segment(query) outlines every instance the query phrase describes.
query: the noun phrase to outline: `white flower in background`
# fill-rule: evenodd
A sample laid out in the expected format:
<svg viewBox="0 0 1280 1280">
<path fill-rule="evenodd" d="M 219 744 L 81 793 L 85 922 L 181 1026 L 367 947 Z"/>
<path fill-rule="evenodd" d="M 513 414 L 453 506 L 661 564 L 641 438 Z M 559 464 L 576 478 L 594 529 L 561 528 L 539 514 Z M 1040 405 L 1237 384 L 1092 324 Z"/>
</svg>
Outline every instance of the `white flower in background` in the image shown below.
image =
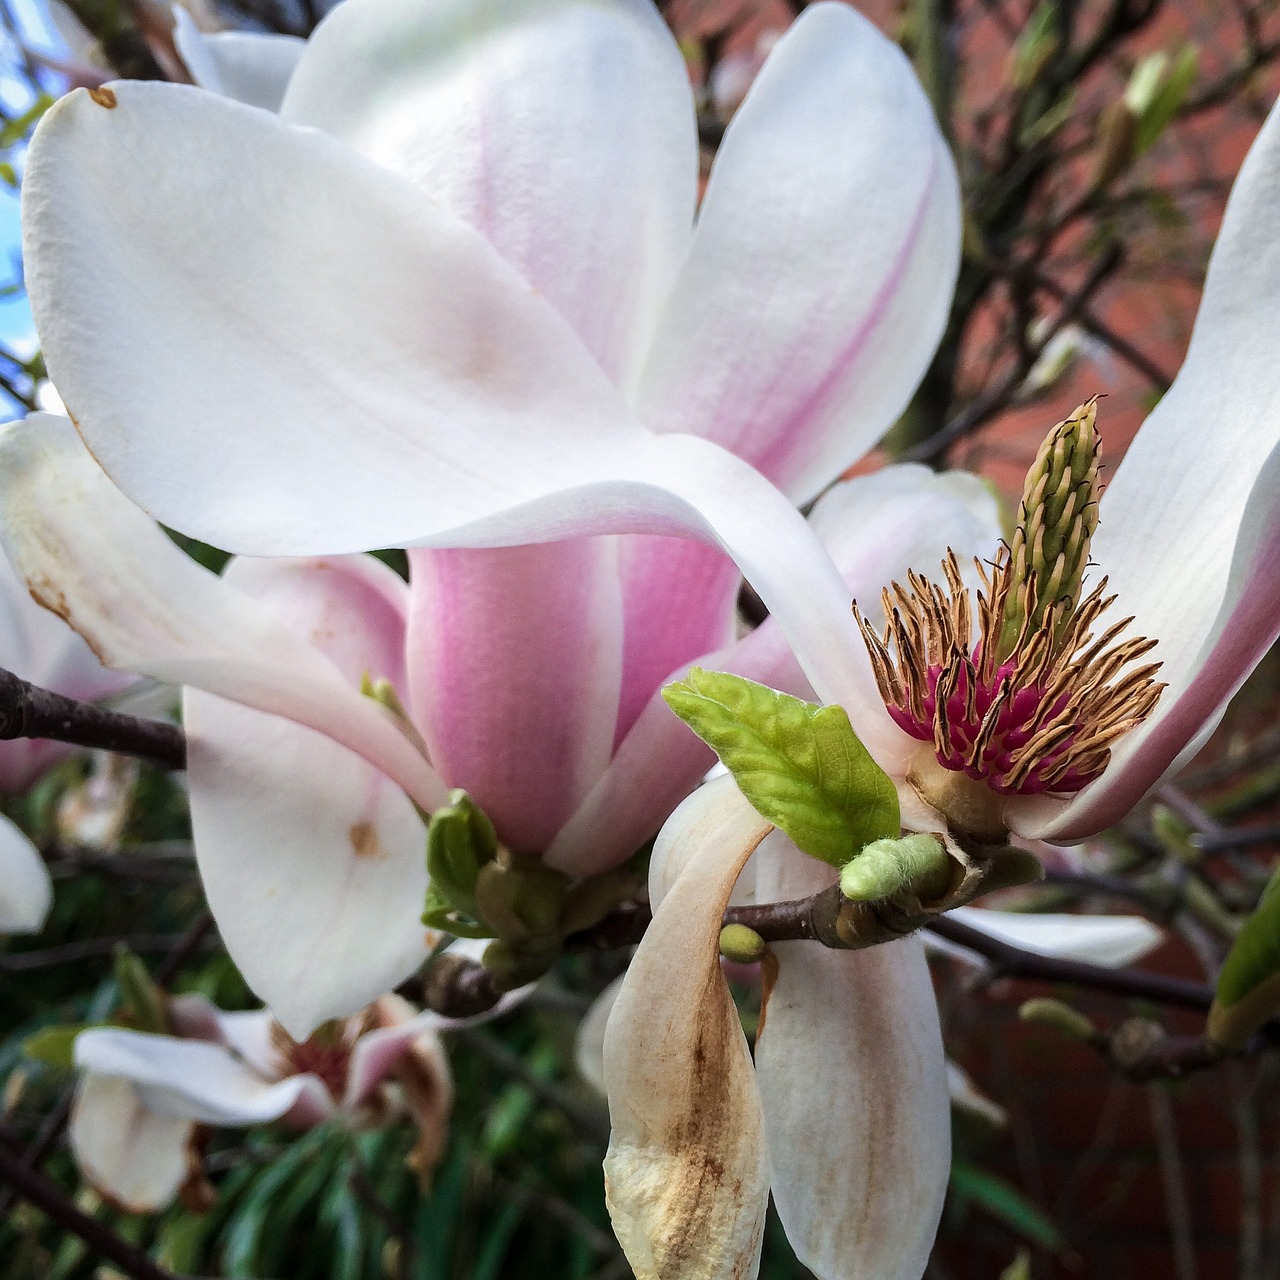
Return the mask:
<svg viewBox="0 0 1280 1280">
<path fill-rule="evenodd" d="M 407 1114 L 419 1131 L 411 1162 L 422 1178 L 430 1174 L 444 1148 L 453 1092 L 448 1063 L 436 1029 L 443 1021 L 430 1014 L 418 1015 L 399 997 L 384 996 L 358 1017 L 323 1027 L 302 1044 L 291 1040 L 266 1012 L 224 1013 L 199 996 L 180 996 L 166 1003 L 173 1036 L 110 1028 L 90 1028 L 76 1036 L 74 1058 L 81 1073 L 70 1125 L 71 1149 L 83 1176 L 110 1201 L 131 1212 L 156 1212 L 170 1203 L 187 1183 L 203 1176 L 194 1140 L 198 1126 L 249 1126 L 278 1120 L 303 1130 L 336 1118 L 357 1127 L 373 1127 Z"/>
<path fill-rule="evenodd" d="M 47 870 L 38 850 L 20 829 L 9 820 L 0 815 L 0 933 L 39 933 L 52 906 L 52 884 Z"/>
</svg>

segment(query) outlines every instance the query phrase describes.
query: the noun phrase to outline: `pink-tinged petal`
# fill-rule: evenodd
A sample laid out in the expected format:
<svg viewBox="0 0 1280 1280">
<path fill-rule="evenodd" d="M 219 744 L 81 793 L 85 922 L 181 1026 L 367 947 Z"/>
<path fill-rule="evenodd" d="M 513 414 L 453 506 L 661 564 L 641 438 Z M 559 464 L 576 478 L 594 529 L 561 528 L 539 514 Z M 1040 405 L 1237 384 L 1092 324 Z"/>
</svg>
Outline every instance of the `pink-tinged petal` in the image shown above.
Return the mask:
<svg viewBox="0 0 1280 1280">
<path fill-rule="evenodd" d="M 218 1042 L 224 1044 L 242 1061 L 265 1079 L 278 1079 L 284 1074 L 287 1065 L 276 1038 L 276 1021 L 268 1009 L 230 1012 L 216 1011 L 219 1030 Z"/>
<path fill-rule="evenodd" d="M 266 1081 L 222 1047 L 205 1042 L 111 1028 L 88 1029 L 76 1038 L 74 1057 L 76 1066 L 87 1072 L 128 1080 L 144 1105 L 159 1114 L 216 1125 L 249 1125 L 282 1118 L 305 1094 L 317 1099 L 328 1096 L 318 1078 L 304 1074 L 276 1082 Z"/>
<path fill-rule="evenodd" d="M 68 1128 L 72 1155 L 81 1174 L 102 1196 L 129 1213 L 155 1213 L 171 1204 L 191 1172 L 189 1151 L 194 1129 L 193 1121 L 181 1116 L 160 1114 L 144 1104 L 128 1079 L 88 1073 L 78 1083 Z"/>
<path fill-rule="evenodd" d="M 1275 316 L 1280 305 L 1280 247 L 1274 235 L 1274 211 L 1280 196 L 1280 114 L 1273 110 L 1249 152 L 1232 191 L 1210 264 L 1187 358 L 1177 378 L 1136 437 L 1102 498 L 1093 558 L 1117 595 L 1116 616 L 1134 615 L 1133 631 L 1159 641 L 1151 658 L 1164 662 L 1159 678 L 1169 685 L 1150 720 L 1117 747 L 1107 773 L 1055 820 L 1043 804 L 1018 830 L 1077 839 L 1121 817 L 1203 731 L 1276 635 L 1277 555 L 1269 546 L 1280 511 L 1280 413 L 1280 371 L 1271 355 Z"/>
<path fill-rule="evenodd" d="M 638 1280 L 738 1280 L 756 1275 L 768 1198 L 769 1162 L 751 1058 L 731 996 L 721 974 L 718 946 L 721 919 L 736 877 L 769 828 L 726 777 L 696 792 L 669 820 L 668 840 L 686 845 L 690 853 L 680 874 L 662 900 L 629 968 L 605 1033 L 604 1066 L 613 1130 L 605 1162 L 606 1196 L 614 1229 Z"/>
<path fill-rule="evenodd" d="M 622 620 L 614 540 L 597 538 L 491 550 L 422 550 L 411 553 L 412 610 L 409 634 L 411 707 L 435 766 L 451 786 L 465 788 L 493 820 L 503 841 L 520 853 L 541 853 L 609 764 L 617 715 L 622 648 Z"/>
<path fill-rule="evenodd" d="M 879 607 L 879 591 L 892 580 L 903 579 L 908 568 L 927 569 L 938 564 L 950 548 L 961 556 L 989 556 L 1001 536 L 996 504 L 977 478 L 961 473 L 939 476 L 920 466 L 896 466 L 837 485 L 817 502 L 809 521 L 845 579 L 846 594 L 856 597 L 871 617 Z M 550 847 L 546 858 L 552 865 L 576 874 L 596 873 L 626 859 L 658 829 L 665 818 L 714 763 L 714 756 L 670 711 L 656 693 L 618 747 L 610 766 Z M 805 698 L 815 697 L 776 619 L 772 618 L 730 648 L 700 657 L 703 666 L 729 671 Z M 873 687 L 857 702 L 849 704 L 857 729 L 886 768 L 898 767 L 915 744 L 891 725 L 873 738 L 880 714 L 868 715 L 867 705 L 880 706 Z"/>
<path fill-rule="evenodd" d="M 317 649 L 278 624 L 267 610 L 181 553 L 149 518 L 124 498 L 97 467 L 64 419 L 37 415 L 0 433 L 0 535 L 14 564 L 39 598 L 73 624 L 105 663 L 174 684 L 189 684 L 295 720 L 330 735 L 371 759 L 427 809 L 442 803 L 446 792 L 438 777 L 392 717 L 367 698 Z"/>
<path fill-rule="evenodd" d="M 962 906 L 950 913 L 953 918 L 992 937 L 1038 954 L 1056 958 L 1078 960 L 1109 967 L 1123 967 L 1133 963 L 1159 946 L 1166 936 L 1161 929 L 1141 917 L 1012 912 Z"/>
<path fill-rule="evenodd" d="M 688 243 L 696 194 L 697 152 L 694 112 L 684 59 L 653 5 L 646 0 L 585 4 L 577 0 L 451 0 L 426 6 L 415 0 L 346 0 L 314 33 L 281 109 L 286 120 L 325 129 L 375 161 L 409 178 L 445 209 L 478 229 L 568 321 L 612 378 L 632 373 Z"/>
<path fill-rule="evenodd" d="M 624 597 L 625 631 L 623 681 L 615 739 L 620 743 L 657 689 L 677 670 L 702 655 L 725 647 L 733 639 L 736 626 L 736 601 L 742 574 L 718 548 L 671 537 L 636 536 L 620 540 L 619 555 Z"/>
<path fill-rule="evenodd" d="M 328 658 L 351 686 L 359 687 L 365 679 L 390 681 L 401 699 L 407 698 L 409 679 L 404 658 L 410 599 L 408 585 L 396 572 L 370 555 L 302 559 L 258 559 L 240 556 L 229 564 L 222 578 L 266 609 L 284 627 L 310 643 Z"/>
<path fill-rule="evenodd" d="M 52 905 L 53 895 L 50 877 L 38 850 L 22 831 L 8 819 L 0 815 L 0 933 L 40 933 Z"/>
<path fill-rule="evenodd" d="M 452 1084 L 447 1061 L 440 1043 L 439 1030 L 450 1022 L 429 1011 L 418 1013 L 403 999 L 395 995 L 385 995 L 374 1005 L 374 1015 L 379 1025 L 359 1037 L 352 1051 L 342 1108 L 351 1112 L 370 1099 L 379 1086 L 399 1070 L 407 1056 L 416 1055 L 419 1061 L 433 1060 L 444 1073 L 438 1085 L 452 1096 Z"/>
<path fill-rule="evenodd" d="M 663 317 L 637 402 L 641 419 L 656 429 L 704 434 L 756 464 L 797 501 L 807 501 L 871 446 L 901 413 L 928 364 L 946 321 L 959 262 L 961 216 L 956 173 L 926 97 L 907 60 L 870 22 L 843 4 L 811 5 L 777 44 L 724 137 L 701 208 L 693 248 Z"/>
<path fill-rule="evenodd" d="M 426 958 L 429 944 L 420 920 L 427 885 L 424 824 L 406 795 L 370 764 L 332 740 L 289 721 L 189 689 L 184 702 L 192 826 L 202 883 L 229 953 L 251 987 L 293 1038 L 303 1041 L 322 1021 L 352 1014 L 411 974 Z"/>
<path fill-rule="evenodd" d="M 779 973 L 762 1014 L 755 1059 L 773 1168 L 772 1195 L 797 1258 L 820 1280 L 918 1280 L 926 1266 L 943 1205 L 950 1169 L 950 1119 L 946 1064 L 933 989 L 921 940 L 910 938 L 860 951 L 843 952 L 803 942 L 774 944 Z M 777 833 L 757 852 L 756 893 L 760 901 L 788 900 L 818 891 L 835 882 L 833 869 L 802 854 Z"/>
<path fill-rule="evenodd" d="M 290 79 L 306 46 L 306 41 L 294 36 L 231 31 L 209 34 L 202 32 L 184 7 L 175 5 L 173 10 L 175 22 L 174 43 L 193 79 L 201 88 L 270 111 L 278 111 Z"/>
</svg>

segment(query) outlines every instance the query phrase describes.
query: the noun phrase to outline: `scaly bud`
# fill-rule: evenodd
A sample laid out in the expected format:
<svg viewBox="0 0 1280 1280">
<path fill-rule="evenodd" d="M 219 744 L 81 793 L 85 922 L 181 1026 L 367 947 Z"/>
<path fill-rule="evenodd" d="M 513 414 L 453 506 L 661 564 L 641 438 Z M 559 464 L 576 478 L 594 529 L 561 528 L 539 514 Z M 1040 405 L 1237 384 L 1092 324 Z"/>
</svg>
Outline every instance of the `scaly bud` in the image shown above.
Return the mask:
<svg viewBox="0 0 1280 1280">
<path fill-rule="evenodd" d="M 1027 475 L 1017 521 L 1009 549 L 1010 570 L 998 656 L 1005 660 L 1044 624 L 1054 610 L 1053 640 L 1059 644 L 1078 605 L 1092 537 L 1097 527 L 1100 485 L 1095 396 L 1050 431 Z"/>
<path fill-rule="evenodd" d="M 950 856 L 941 842 L 930 834 L 911 834 L 898 839 L 884 839 L 872 842 L 840 870 L 840 888 L 844 898 L 857 902 L 869 902 L 890 899 L 908 891 L 922 902 L 932 902 L 944 896 L 952 886 L 955 872 Z"/>
<path fill-rule="evenodd" d="M 450 793 L 450 804 L 433 813 L 427 831 L 426 860 L 432 888 L 452 906 L 474 918 L 476 914 L 475 889 L 480 870 L 494 859 L 498 851 L 498 840 L 493 824 L 463 790 L 457 789 Z"/>
</svg>

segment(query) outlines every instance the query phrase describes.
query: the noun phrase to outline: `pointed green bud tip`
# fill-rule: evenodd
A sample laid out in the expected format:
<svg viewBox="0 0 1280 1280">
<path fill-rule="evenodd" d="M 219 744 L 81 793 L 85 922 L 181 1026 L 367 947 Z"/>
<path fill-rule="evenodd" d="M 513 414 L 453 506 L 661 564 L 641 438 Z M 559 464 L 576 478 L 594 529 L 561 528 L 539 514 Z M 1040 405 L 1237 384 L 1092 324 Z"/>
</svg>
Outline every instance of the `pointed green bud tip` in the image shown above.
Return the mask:
<svg viewBox="0 0 1280 1280">
<path fill-rule="evenodd" d="M 1000 649 L 1003 657 L 1017 650 L 1019 638 L 1037 632 L 1055 610 L 1054 639 L 1060 640 L 1079 601 L 1092 538 L 1096 530 L 1101 487 L 1095 396 L 1050 431 L 1027 475 L 1009 553 L 1010 574 Z"/>
<path fill-rule="evenodd" d="M 167 1034 L 170 1029 L 167 1013 L 167 999 L 164 992 L 153 980 L 141 959 L 122 943 L 115 950 L 114 974 L 119 987 L 123 1005 L 134 1027 L 138 1030 L 155 1034 Z"/>
<path fill-rule="evenodd" d="M 729 924 L 722 928 L 719 938 L 719 952 L 724 958 L 736 963 L 753 964 L 762 960 L 768 948 L 763 937 L 748 926 L 740 924 Z"/>
<path fill-rule="evenodd" d="M 1024 1022 L 1046 1026 L 1072 1039 L 1088 1042 L 1098 1034 L 1095 1024 L 1086 1016 L 1065 1002 L 1049 998 L 1036 998 L 1024 1002 L 1019 1008 L 1019 1017 Z"/>
<path fill-rule="evenodd" d="M 894 839 L 881 839 L 868 844 L 856 857 L 842 868 L 840 875 L 841 894 L 850 901 L 865 902 L 884 900 L 908 891 L 925 903 L 943 897 L 952 886 L 953 869 L 950 857 L 942 843 L 933 835 L 918 833 Z"/>
</svg>

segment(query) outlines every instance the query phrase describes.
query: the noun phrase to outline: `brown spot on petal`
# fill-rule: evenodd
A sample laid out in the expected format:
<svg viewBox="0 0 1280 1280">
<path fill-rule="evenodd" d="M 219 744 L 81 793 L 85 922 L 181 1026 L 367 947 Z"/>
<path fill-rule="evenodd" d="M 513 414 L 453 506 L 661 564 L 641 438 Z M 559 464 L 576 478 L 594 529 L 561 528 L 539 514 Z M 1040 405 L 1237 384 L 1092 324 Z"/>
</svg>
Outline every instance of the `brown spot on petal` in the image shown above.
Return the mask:
<svg viewBox="0 0 1280 1280">
<path fill-rule="evenodd" d="M 115 109 L 118 104 L 117 98 L 113 90 L 107 87 L 88 89 L 89 95 L 96 104 L 106 109 Z"/>
<path fill-rule="evenodd" d="M 358 858 L 379 858 L 387 856 L 378 836 L 376 828 L 371 822 L 361 821 L 354 824 L 349 828 L 348 837 L 354 852 Z"/>
</svg>

